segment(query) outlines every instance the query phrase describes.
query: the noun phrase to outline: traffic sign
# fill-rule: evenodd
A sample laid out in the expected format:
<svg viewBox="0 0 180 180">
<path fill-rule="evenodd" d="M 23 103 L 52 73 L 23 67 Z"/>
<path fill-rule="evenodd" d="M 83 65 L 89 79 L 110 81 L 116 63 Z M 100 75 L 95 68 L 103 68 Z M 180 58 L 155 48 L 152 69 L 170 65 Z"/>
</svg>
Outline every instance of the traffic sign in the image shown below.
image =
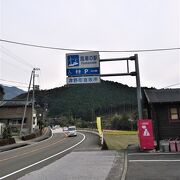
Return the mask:
<svg viewBox="0 0 180 180">
<path fill-rule="evenodd" d="M 99 83 L 100 81 L 100 67 L 99 56 L 99 52 L 95 52 L 89 51 L 91 52 L 75 53 L 66 54 L 66 75 L 68 76 L 67 79 L 67 84 L 80 84 L 95 83 Z"/>
<path fill-rule="evenodd" d="M 96 83 L 100 83 L 100 76 L 82 76 L 80 77 L 67 77 L 67 84 L 87 84 Z"/>
<path fill-rule="evenodd" d="M 78 68 L 74 69 L 75 68 L 71 69 L 67 69 L 67 76 L 71 77 L 69 76 L 74 76 L 89 75 L 99 75 L 100 73 L 100 68 Z"/>
<path fill-rule="evenodd" d="M 67 63 L 68 67 L 74 67 L 79 66 L 79 55 L 67 55 Z"/>
<path fill-rule="evenodd" d="M 99 61 L 99 52 L 86 52 L 82 53 L 76 53 L 76 54 L 74 53 L 66 54 L 66 65 L 67 69 L 71 69 L 75 68 L 73 69 L 80 68 L 91 68 L 98 67 L 100 66 Z"/>
</svg>

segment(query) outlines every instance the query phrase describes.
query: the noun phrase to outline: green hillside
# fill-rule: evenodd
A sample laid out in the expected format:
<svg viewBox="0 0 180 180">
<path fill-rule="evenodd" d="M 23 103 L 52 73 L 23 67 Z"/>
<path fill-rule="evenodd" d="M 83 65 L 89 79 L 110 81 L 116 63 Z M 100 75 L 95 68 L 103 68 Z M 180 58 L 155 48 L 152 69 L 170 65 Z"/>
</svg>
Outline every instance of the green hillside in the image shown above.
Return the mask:
<svg viewBox="0 0 180 180">
<path fill-rule="evenodd" d="M 136 108 L 136 88 L 125 85 L 119 83 L 108 81 L 103 81 L 99 84 L 77 85 L 65 86 L 49 90 L 42 90 L 35 93 L 37 102 L 42 106 L 48 106 L 48 116 L 51 117 L 71 116 L 75 118 L 80 118 L 88 121 L 91 120 L 92 116 L 102 115 L 110 113 L 127 111 Z"/>
</svg>

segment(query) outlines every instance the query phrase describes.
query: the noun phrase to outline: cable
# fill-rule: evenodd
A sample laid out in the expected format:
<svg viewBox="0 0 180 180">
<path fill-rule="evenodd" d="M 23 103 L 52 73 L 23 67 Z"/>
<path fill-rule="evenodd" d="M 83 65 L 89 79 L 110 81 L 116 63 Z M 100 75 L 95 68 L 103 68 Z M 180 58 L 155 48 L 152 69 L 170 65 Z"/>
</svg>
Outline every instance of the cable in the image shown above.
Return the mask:
<svg viewBox="0 0 180 180">
<path fill-rule="evenodd" d="M 17 69 L 21 68 L 21 72 L 22 71 L 27 73 L 27 69 L 24 68 L 24 66 L 19 66 L 15 64 L 9 62 L 6 58 L 1 58 L 0 56 L 0 60 L 4 61 L 2 62 L 9 65 L 17 70 Z"/>
<path fill-rule="evenodd" d="M 0 81 L 3 81 L 12 83 L 16 83 L 20 84 L 29 85 L 27 83 L 17 82 L 19 81 L 14 81 L 3 79 L 0 78 Z"/>
<path fill-rule="evenodd" d="M 96 50 L 80 49 L 64 48 L 58 47 L 54 47 L 41 45 L 31 44 L 19 42 L 13 41 L 2 39 L 0 39 L 1 42 L 3 42 L 7 43 L 20 45 L 33 47 L 40 48 L 50 49 L 54 50 L 69 51 L 92 51 L 105 52 L 103 53 L 108 52 L 119 52 L 123 53 L 127 52 L 125 53 L 134 52 L 147 52 L 162 51 L 167 51 L 180 50 L 180 47 L 166 48 L 149 49 L 145 49 L 133 50 Z"/>
<path fill-rule="evenodd" d="M 178 85 L 180 85 L 180 82 L 178 83 L 167 86 L 163 88 L 160 89 L 164 89 Z"/>
<path fill-rule="evenodd" d="M 1 51 L 2 52 L 8 56 L 21 63 L 24 65 L 29 66 L 27 67 L 33 68 L 34 66 L 29 63 L 22 58 L 19 57 L 6 48 L 5 48 L 2 46 L 0 46 L 2 48 L 0 49 Z"/>
</svg>

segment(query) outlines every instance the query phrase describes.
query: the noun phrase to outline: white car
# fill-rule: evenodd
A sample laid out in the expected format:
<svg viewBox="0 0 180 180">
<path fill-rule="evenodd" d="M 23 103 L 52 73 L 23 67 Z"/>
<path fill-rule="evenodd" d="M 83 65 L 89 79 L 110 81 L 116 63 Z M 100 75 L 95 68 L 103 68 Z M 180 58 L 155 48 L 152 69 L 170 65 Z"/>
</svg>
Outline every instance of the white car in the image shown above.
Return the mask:
<svg viewBox="0 0 180 180">
<path fill-rule="evenodd" d="M 77 136 L 76 126 L 69 126 L 68 128 L 68 132 L 67 133 L 68 137 L 75 136 Z"/>
<path fill-rule="evenodd" d="M 68 127 L 63 127 L 63 131 L 66 132 L 68 131 Z"/>
</svg>

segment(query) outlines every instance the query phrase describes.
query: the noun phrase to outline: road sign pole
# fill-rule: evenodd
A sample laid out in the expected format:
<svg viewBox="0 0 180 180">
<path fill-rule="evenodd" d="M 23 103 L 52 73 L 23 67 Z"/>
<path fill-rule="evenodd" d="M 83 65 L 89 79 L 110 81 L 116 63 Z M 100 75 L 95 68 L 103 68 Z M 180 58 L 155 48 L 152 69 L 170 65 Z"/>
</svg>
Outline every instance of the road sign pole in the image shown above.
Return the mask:
<svg viewBox="0 0 180 180">
<path fill-rule="evenodd" d="M 137 95 L 138 109 L 138 115 L 139 119 L 142 119 L 143 115 L 142 110 L 142 96 L 141 89 L 140 80 L 139 67 L 138 58 L 138 54 L 135 54 L 135 63 L 136 77 L 137 91 Z"/>
<path fill-rule="evenodd" d="M 124 58 L 118 58 L 104 59 L 100 59 L 100 62 L 115 61 L 125 61 L 126 59 L 127 63 L 127 73 L 121 73 L 105 74 L 100 74 L 101 77 L 112 76 L 127 76 L 131 75 L 132 76 L 136 76 L 137 93 L 137 97 L 138 109 L 138 118 L 141 119 L 143 118 L 142 105 L 142 97 L 140 81 L 139 67 L 138 60 L 138 54 L 134 54 L 136 55 L 130 57 Z M 135 63 L 135 72 L 129 72 L 129 64 L 128 60 L 133 60 Z"/>
</svg>

